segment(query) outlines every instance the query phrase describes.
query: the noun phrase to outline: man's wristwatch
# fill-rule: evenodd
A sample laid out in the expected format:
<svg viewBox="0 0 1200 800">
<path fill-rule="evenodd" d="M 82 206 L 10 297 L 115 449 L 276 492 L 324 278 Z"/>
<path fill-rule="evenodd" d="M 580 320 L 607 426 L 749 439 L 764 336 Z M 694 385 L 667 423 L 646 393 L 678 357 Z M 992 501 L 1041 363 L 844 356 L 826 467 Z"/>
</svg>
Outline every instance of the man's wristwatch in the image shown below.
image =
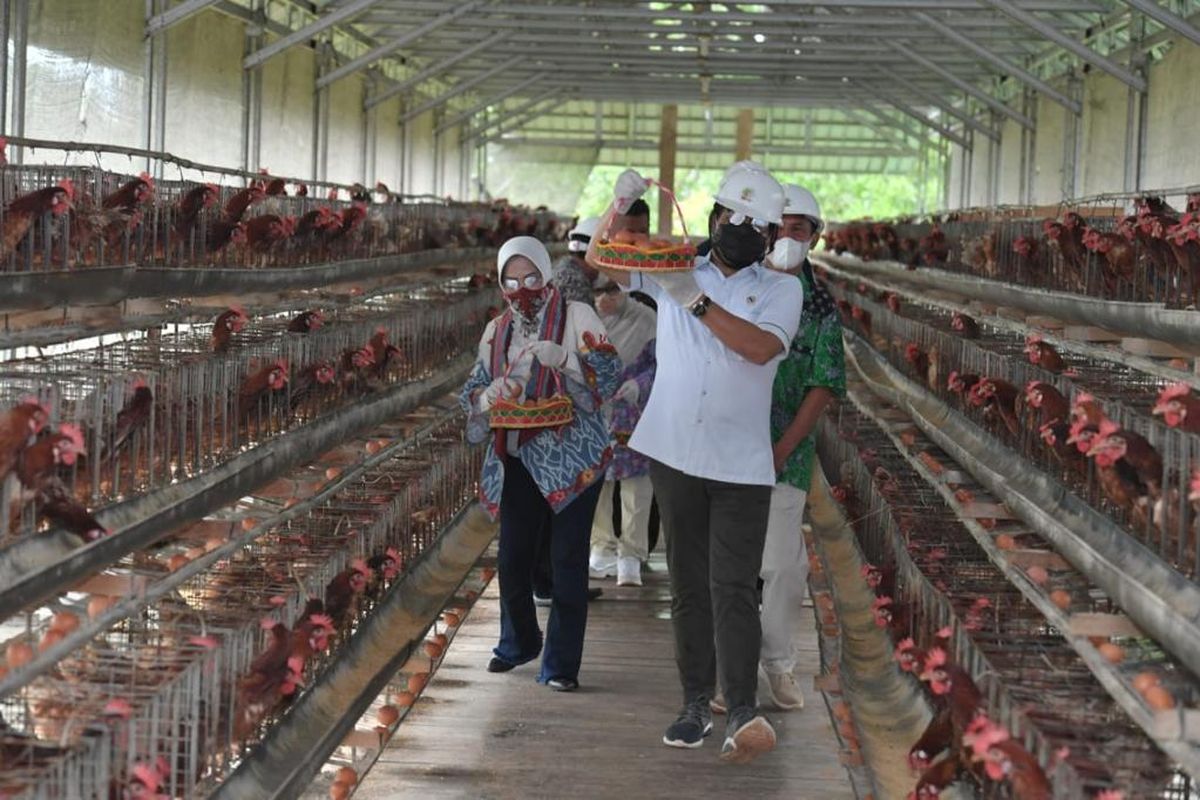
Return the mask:
<svg viewBox="0 0 1200 800">
<path fill-rule="evenodd" d="M 695 317 L 699 318 L 704 316 L 707 312 L 712 301 L 708 296 L 702 294 L 698 299 L 689 306 L 690 313 Z"/>
</svg>

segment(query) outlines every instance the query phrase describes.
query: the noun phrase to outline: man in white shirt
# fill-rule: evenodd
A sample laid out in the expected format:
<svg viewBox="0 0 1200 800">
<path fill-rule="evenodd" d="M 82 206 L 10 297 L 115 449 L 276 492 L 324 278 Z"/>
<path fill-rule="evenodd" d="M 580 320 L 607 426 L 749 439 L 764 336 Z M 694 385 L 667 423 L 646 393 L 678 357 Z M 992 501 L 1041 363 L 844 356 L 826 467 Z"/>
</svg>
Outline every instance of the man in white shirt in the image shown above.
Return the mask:
<svg viewBox="0 0 1200 800">
<path fill-rule="evenodd" d="M 781 223 L 784 189 L 758 164 L 739 161 L 727 173 L 714 199 L 711 254 L 697 258 L 694 271 L 645 273 L 608 272 L 624 289 L 645 291 L 658 302 L 657 340 L 658 370 L 648 403 L 629 444 L 652 459 L 651 476 L 666 534 L 677 664 L 684 693 L 684 708 L 662 738 L 669 746 L 698 748 L 712 728 L 710 703 L 719 673 L 730 714 L 720 758 L 742 764 L 775 747 L 774 729 L 758 712 L 755 696 L 761 633 L 756 592 L 775 477 L 769 423 L 772 386 L 776 369 L 798 328 L 803 298 L 800 282 L 761 265 Z M 617 213 L 645 190 L 646 180 L 629 169 L 618 179 L 613 206 Z"/>
</svg>

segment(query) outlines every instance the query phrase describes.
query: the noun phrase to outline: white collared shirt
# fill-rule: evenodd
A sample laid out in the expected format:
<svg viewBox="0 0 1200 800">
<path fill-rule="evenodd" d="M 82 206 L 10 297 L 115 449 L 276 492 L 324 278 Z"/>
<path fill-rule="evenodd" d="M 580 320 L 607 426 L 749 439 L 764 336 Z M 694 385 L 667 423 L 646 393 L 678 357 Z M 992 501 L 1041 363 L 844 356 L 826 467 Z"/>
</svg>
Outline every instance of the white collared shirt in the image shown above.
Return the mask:
<svg viewBox="0 0 1200 800">
<path fill-rule="evenodd" d="M 800 280 L 756 264 L 725 277 L 704 255 L 697 259 L 694 276 L 701 290 L 719 307 L 777 336 L 782 344 L 780 355 L 764 365 L 753 364 L 723 344 L 702 321 L 671 299 L 647 274 L 634 272 L 629 290 L 642 290 L 657 300 L 657 373 L 648 403 L 629 443 L 629 447 L 688 475 L 738 484 L 775 485 L 775 474 L 769 423 L 772 387 L 776 371 L 798 329 L 804 295 Z"/>
</svg>

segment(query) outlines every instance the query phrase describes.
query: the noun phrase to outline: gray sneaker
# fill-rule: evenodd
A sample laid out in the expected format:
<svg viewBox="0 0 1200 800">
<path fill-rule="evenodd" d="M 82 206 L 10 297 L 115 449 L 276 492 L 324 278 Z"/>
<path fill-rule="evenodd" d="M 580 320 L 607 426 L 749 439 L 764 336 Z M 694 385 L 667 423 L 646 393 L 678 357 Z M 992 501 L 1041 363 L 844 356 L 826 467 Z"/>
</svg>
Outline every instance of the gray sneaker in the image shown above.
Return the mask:
<svg viewBox="0 0 1200 800">
<path fill-rule="evenodd" d="M 745 764 L 775 748 L 776 740 L 775 732 L 769 722 L 752 707 L 744 706 L 730 710 L 726 731 L 726 736 L 719 759 L 731 763 Z"/>
<path fill-rule="evenodd" d="M 701 747 L 704 737 L 711 733 L 713 727 L 708 696 L 700 696 L 687 703 L 681 711 L 677 719 L 667 729 L 663 737 L 663 743 L 669 746 L 689 749 Z"/>
</svg>

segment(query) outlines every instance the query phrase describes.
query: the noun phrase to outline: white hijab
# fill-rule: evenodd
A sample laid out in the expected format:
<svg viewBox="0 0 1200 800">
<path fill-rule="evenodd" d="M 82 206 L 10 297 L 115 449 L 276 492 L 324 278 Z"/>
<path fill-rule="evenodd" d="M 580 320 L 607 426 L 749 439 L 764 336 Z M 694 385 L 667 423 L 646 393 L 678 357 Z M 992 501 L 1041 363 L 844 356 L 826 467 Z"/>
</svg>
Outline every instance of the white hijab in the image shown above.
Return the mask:
<svg viewBox="0 0 1200 800">
<path fill-rule="evenodd" d="M 649 341 L 656 337 L 656 314 L 647 306 L 625 295 L 622 299 L 621 308 L 612 316 L 600 315 L 609 339 L 617 351 L 623 363 L 627 366 L 631 365 L 641 353 Z"/>
</svg>

